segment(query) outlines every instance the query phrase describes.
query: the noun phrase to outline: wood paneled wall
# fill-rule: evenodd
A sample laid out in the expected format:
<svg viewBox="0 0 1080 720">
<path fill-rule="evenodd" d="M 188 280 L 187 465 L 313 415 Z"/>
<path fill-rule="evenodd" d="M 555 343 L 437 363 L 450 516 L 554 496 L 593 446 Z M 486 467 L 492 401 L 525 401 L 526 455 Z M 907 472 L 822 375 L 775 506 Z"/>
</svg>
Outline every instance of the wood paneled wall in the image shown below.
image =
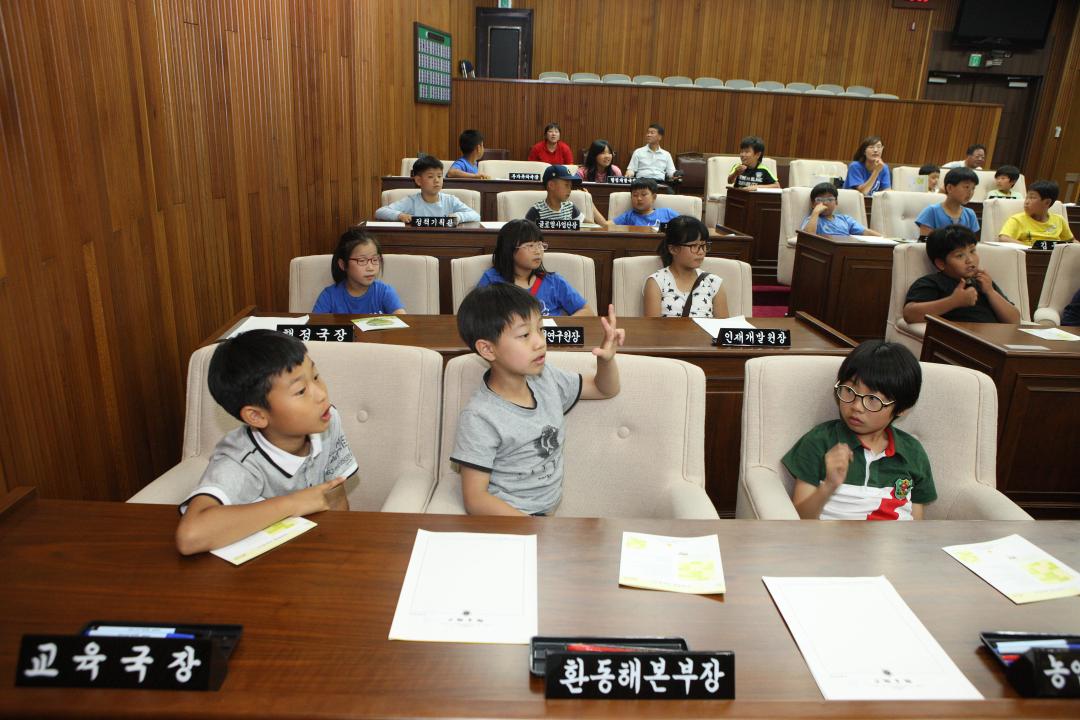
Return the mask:
<svg viewBox="0 0 1080 720">
<path fill-rule="evenodd" d="M 455 80 L 451 128 L 480 127 L 489 146 L 509 148 L 512 157 L 524 158 L 548 121 L 559 120 L 564 138 L 576 152 L 596 138 L 607 138 L 617 153 L 616 164 L 625 169 L 633 149 L 644 144 L 644 134 L 649 122 L 659 122 L 666 128 L 664 147 L 673 153 L 693 150 L 737 153 L 739 140 L 747 134 L 761 135 L 767 143 L 767 154 L 778 156 L 850 160 L 863 136 L 880 134 L 885 144 L 885 157 L 888 162 L 920 163 L 947 156 L 969 137 L 995 138 L 1000 114 L 1000 106 L 795 95 L 647 86 L 556 84 L 530 81 L 482 80 Z"/>
</svg>

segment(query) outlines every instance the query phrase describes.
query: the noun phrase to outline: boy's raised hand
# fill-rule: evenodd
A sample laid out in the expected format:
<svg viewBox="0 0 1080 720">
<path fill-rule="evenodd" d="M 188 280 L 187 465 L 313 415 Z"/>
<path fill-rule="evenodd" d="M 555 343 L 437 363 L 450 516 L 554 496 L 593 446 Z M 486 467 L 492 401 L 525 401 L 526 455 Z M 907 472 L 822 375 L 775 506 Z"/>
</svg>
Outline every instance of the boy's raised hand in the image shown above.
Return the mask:
<svg viewBox="0 0 1080 720">
<path fill-rule="evenodd" d="M 297 491 L 294 495 L 298 505 L 295 514 L 301 516 L 329 510 L 337 510 L 348 509 L 347 499 L 344 490 L 345 477 L 337 477 L 327 482 Z"/>
<path fill-rule="evenodd" d="M 993 289 L 993 283 L 992 278 L 984 268 L 980 267 L 975 275 L 975 279 L 984 294 L 989 294 Z"/>
<path fill-rule="evenodd" d="M 968 285 L 965 279 L 961 279 L 951 295 L 957 307 L 970 307 L 975 305 L 978 300 L 978 293 L 976 288 Z"/>
<path fill-rule="evenodd" d="M 623 345 L 625 340 L 625 330 L 617 327 L 617 320 L 613 303 L 609 304 L 608 315 L 599 317 L 604 331 L 604 339 L 601 345 L 593 349 L 592 353 L 599 359 L 610 360 L 615 356 L 618 347 Z"/>
<path fill-rule="evenodd" d="M 853 452 L 848 444 L 841 442 L 833 446 L 825 455 L 826 482 L 835 489 L 844 483 L 849 465 L 853 458 Z"/>
</svg>

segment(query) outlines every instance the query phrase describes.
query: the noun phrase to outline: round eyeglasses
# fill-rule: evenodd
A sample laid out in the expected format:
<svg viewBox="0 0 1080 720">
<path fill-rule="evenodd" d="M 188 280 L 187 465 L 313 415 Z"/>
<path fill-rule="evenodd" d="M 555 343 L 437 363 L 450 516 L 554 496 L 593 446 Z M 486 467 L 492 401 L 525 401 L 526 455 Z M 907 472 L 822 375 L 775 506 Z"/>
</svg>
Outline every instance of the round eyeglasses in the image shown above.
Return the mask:
<svg viewBox="0 0 1080 720">
<path fill-rule="evenodd" d="M 533 251 L 538 250 L 546 251 L 550 245 L 546 242 L 538 241 L 531 241 L 516 246 L 516 249 L 522 249 L 522 248 Z"/>
<path fill-rule="evenodd" d="M 871 394 L 863 394 L 859 393 L 849 386 L 841 384 L 838 381 L 834 387 L 835 395 L 842 402 L 850 404 L 858 397 L 861 401 L 864 409 L 870 412 L 880 412 L 883 408 L 895 403 L 895 400 L 889 401 L 884 401 L 878 396 Z"/>
<path fill-rule="evenodd" d="M 350 257 L 349 261 L 360 267 L 366 266 L 377 267 L 381 264 L 381 258 L 378 256 L 373 256 L 371 257 Z"/>
</svg>

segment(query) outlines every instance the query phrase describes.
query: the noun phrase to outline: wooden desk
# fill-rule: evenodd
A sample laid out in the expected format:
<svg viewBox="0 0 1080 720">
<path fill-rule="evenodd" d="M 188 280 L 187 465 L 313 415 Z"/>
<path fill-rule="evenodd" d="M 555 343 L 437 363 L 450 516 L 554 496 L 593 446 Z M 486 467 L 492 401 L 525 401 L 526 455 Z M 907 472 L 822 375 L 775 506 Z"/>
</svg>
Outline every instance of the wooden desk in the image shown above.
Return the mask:
<svg viewBox="0 0 1080 720">
<path fill-rule="evenodd" d="M 790 299 L 790 312 L 805 311 L 845 334 L 858 340 L 883 337 L 885 333 L 892 282 L 892 262 L 893 246 L 876 245 L 842 236 L 822 236 L 798 230 Z"/>
<path fill-rule="evenodd" d="M 440 312 L 453 313 L 450 263 L 451 259 L 493 253 L 499 230 L 483 228 L 479 223 L 467 223 L 455 229 L 419 229 L 405 226 L 385 227 L 369 227 L 368 232 L 379 238 L 385 252 L 436 256 L 439 260 L 440 288 Z M 661 238 L 654 228 L 642 226 L 614 226 L 610 228 L 587 228 L 577 231 L 544 231 L 544 240 L 549 243 L 549 252 L 569 252 L 588 256 L 594 259 L 598 305 L 603 309 L 611 302 L 613 263 L 616 258 L 643 255 L 655 255 Z M 712 247 L 709 256 L 750 261 L 752 238 L 738 234 L 723 235 L 725 228 L 709 230 Z"/>
<path fill-rule="evenodd" d="M 1070 229 L 1075 237 L 1080 237 L 1080 205 L 1066 205 L 1066 214 Z"/>
<path fill-rule="evenodd" d="M 926 522 L 907 523 L 611 520 L 563 518 L 499 518 L 359 512 L 318 514 L 315 529 L 238 568 L 208 554 L 184 559 L 174 550 L 175 507 L 29 499 L 0 516 L 0 576 L 19 579 L 0 592 L 0 715 L 7 717 L 199 717 L 204 718 L 537 717 L 876 717 L 1076 717 L 1075 701 L 1019 699 L 978 640 L 979 631 L 1002 628 L 1061 633 L 1080 630 L 1080 600 L 1076 597 L 1017 606 L 939 549 L 946 544 L 994 539 L 1017 532 L 1074 567 L 1080 564 L 1080 523 Z M 542 681 L 529 675 L 527 646 L 405 642 L 386 639 L 418 528 L 435 531 L 537 534 L 539 627 L 541 634 L 678 635 L 694 649 L 732 649 L 736 654 L 736 701 L 544 701 Z M 760 577 L 765 575 L 886 575 L 907 604 L 986 700 L 962 702 L 825 702 Z M 16 652 L 23 633 L 66 633 L 96 619 L 239 623 L 245 628 L 219 692 L 15 688 Z M 622 588 L 617 585 L 621 533 L 626 530 L 685 536 L 718 533 L 728 590 L 725 597 L 704 597 Z"/>
<path fill-rule="evenodd" d="M 1080 421 L 1080 342 L 1048 341 L 1023 332 L 1015 325 L 979 323 L 956 323 L 929 315 L 921 360 L 964 366 L 984 372 L 992 378 L 998 390 L 998 433 L 997 466 L 998 488 L 1034 516 L 1080 518 L 1080 465 L 1075 440 Z M 1040 351 L 1011 350 L 1006 345 L 1041 345 L 1047 349 Z"/>
<path fill-rule="evenodd" d="M 752 324 L 762 329 L 783 328 L 792 332 L 792 347 L 788 349 L 732 349 L 713 346 L 709 335 L 688 318 L 619 318 L 619 325 L 626 330 L 626 344 L 619 352 L 680 359 L 701 367 L 706 376 L 705 449 L 706 489 L 720 515 L 732 517 L 735 511 L 741 444 L 741 420 L 745 363 L 749 358 L 780 354 L 821 355 L 846 355 L 853 346 L 852 341 L 810 317 L 803 315 L 793 318 L 751 318 Z M 410 315 L 403 318 L 410 328 L 367 332 L 353 331 L 357 341 L 425 347 L 437 351 L 446 359 L 469 352 L 458 335 L 455 315 L 430 316 Z M 572 319 L 556 318 L 558 324 L 584 326 L 586 339 L 582 347 L 565 349 L 589 351 L 600 343 L 604 334 L 598 317 L 576 317 Z M 311 324 L 348 322 L 348 316 L 310 314 Z M 209 343 L 228 333 L 241 318 L 237 318 L 226 328 L 209 339 Z"/>
<path fill-rule="evenodd" d="M 727 226 L 754 238 L 752 261 L 755 282 L 775 284 L 780 224 L 781 192 L 772 192 L 752 191 L 733 187 L 728 189 L 724 222 Z"/>
<path fill-rule="evenodd" d="M 459 178 L 446 178 L 444 182 L 444 188 L 454 188 L 474 190 L 481 194 L 481 219 L 494 221 L 498 218 L 497 205 L 497 194 L 501 192 L 524 190 L 544 190 L 543 184 L 539 181 L 483 180 Z M 613 192 L 629 192 L 630 185 L 588 182 L 582 182 L 580 188 L 589 191 L 597 208 L 608 220 L 609 198 Z M 395 176 L 381 176 L 381 191 L 393 189 L 418 189 L 411 177 Z M 658 183 L 664 192 L 671 188 L 665 183 Z"/>
</svg>

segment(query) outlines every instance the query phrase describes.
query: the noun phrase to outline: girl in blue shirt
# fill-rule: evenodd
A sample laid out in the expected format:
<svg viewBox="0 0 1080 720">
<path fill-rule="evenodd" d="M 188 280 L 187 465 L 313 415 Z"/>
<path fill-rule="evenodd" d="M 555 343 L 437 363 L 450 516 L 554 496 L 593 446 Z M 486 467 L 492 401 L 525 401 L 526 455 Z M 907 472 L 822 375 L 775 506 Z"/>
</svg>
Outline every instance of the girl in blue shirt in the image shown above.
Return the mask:
<svg viewBox="0 0 1080 720">
<path fill-rule="evenodd" d="M 854 157 L 854 161 L 849 165 L 844 187 L 858 190 L 864 195 L 870 196 L 875 192 L 891 189 L 891 175 L 889 167 L 882 159 L 883 149 L 883 142 L 879 136 L 869 136 L 862 141 Z"/>
<path fill-rule="evenodd" d="M 520 219 L 507 222 L 500 231 L 492 258 L 493 267 L 487 270 L 477 283 L 477 288 L 500 282 L 510 283 L 526 289 L 541 303 L 543 316 L 575 315 L 595 315 L 594 311 L 588 307 L 584 298 L 560 275 L 546 270 L 543 265 L 543 257 L 548 245 L 542 240 L 542 233 L 534 222 Z"/>
<path fill-rule="evenodd" d="M 381 247 L 377 239 L 367 234 L 360 226 L 348 229 L 341 237 L 331 262 L 331 272 L 335 283 L 325 288 L 316 301 L 313 309 L 314 313 L 359 314 L 404 314 L 406 310 L 393 287 L 377 279 L 382 272 L 383 258 Z"/>
</svg>

